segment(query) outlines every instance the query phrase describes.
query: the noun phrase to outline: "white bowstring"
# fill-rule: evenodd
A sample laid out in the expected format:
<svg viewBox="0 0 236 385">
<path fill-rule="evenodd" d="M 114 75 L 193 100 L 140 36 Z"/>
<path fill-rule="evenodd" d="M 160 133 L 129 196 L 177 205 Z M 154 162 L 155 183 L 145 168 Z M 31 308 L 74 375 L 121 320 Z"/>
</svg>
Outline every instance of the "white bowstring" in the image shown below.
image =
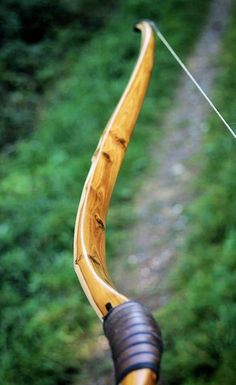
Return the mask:
<svg viewBox="0 0 236 385">
<path fill-rule="evenodd" d="M 154 23 L 152 23 L 152 26 L 157 35 L 167 48 L 189 77 L 193 82 L 198 89 L 210 105 L 221 120 L 236 140 L 236 134 L 225 120 L 213 103 L 206 94 L 193 76 L 186 67 L 182 61 L 176 53 L 172 48 L 165 38 Z"/>
</svg>

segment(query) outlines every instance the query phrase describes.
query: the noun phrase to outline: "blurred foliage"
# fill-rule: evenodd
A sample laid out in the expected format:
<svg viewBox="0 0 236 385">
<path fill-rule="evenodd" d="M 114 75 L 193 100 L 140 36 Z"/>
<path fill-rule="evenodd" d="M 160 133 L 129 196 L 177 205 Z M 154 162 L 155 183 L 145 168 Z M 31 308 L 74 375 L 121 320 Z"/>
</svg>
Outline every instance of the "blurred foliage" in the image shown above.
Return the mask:
<svg viewBox="0 0 236 385">
<path fill-rule="evenodd" d="M 2 101 L 0 115 L 0 147 L 6 146 L 33 130 L 36 117 L 43 92 L 49 87 L 52 81 L 65 75 L 65 69 L 61 64 L 63 55 L 73 48 L 74 53 L 79 54 L 79 47 L 91 38 L 96 31 L 102 27 L 115 4 L 113 0 L 105 0 L 101 3 L 97 0 L 66 1 L 62 0 L 2 0 L 0 6 L 0 42 L 1 46 L 0 57 L 0 96 Z M 99 16 L 97 11 L 99 6 Z"/>
<path fill-rule="evenodd" d="M 200 178 L 196 182 L 196 190 L 199 196 L 189 208 L 189 233 L 185 252 L 171 278 L 174 283 L 173 288 L 174 295 L 172 300 L 158 317 L 161 321 L 165 336 L 166 344 L 164 362 L 165 381 L 169 384 L 202 385 L 210 385 L 223 383 L 227 385 L 235 385 L 236 329 L 236 292 L 235 288 L 236 276 L 236 202 L 235 198 L 236 186 L 236 149 L 235 142 L 218 119 L 214 116 L 209 123 L 209 129 L 201 156 L 204 160 L 204 170 Z M 236 4 L 235 4 L 230 27 L 225 40 L 221 64 L 224 69 L 216 94 L 216 99 L 229 122 L 235 122 L 236 100 L 235 96 L 236 84 L 235 68 L 236 32 Z"/>
<path fill-rule="evenodd" d="M 131 26 L 143 17 L 158 20 L 181 55 L 185 55 L 191 47 L 204 19 L 208 2 L 201 0 L 189 3 L 181 0 L 160 0 L 159 5 L 151 0 L 116 2 L 116 9 L 112 1 L 104 1 L 102 5 L 97 1 L 23 1 L 3 0 L 0 5 L 1 19 L 9 21 L 1 23 L 2 51 L 0 55 L 3 100 L 1 120 L 1 136 L 4 149 L 1 155 L 1 166 L 0 209 L 1 221 L 0 232 L 2 261 L 0 270 L 1 280 L 1 359 L 0 380 L 4 385 L 27 384 L 43 385 L 71 383 L 74 373 L 78 373 L 86 355 L 86 337 L 92 330 L 96 318 L 79 288 L 72 266 L 72 244 L 75 213 L 83 183 L 89 167 L 89 162 L 102 130 L 126 83 L 138 53 L 139 37 L 131 33 Z M 158 70 L 154 72 L 152 85 L 133 141 L 130 146 L 113 200 L 108 227 L 107 254 L 115 256 L 121 253 L 119 249 L 126 236 L 125 230 L 132 220 L 131 209 L 133 196 L 140 183 L 144 170 L 150 167 L 147 149 L 153 137 L 158 135 L 156 128 L 170 105 L 179 69 L 164 47 L 158 46 Z M 17 139 L 13 147 L 5 146 Z"/>
</svg>

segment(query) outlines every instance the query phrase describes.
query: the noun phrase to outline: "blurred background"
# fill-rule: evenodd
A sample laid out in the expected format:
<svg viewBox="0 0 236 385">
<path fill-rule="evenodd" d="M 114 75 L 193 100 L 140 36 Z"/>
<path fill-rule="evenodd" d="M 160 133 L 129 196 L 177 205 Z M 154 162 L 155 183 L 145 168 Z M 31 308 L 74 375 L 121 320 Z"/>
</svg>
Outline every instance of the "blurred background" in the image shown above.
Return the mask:
<svg viewBox="0 0 236 385">
<path fill-rule="evenodd" d="M 156 21 L 164 34 L 214 100 L 232 127 L 236 129 L 236 0 L 158 0 L 99 1 L 95 0 L 2 0 L 0 6 L 0 84 L 1 208 L 0 238 L 1 256 L 1 322 L 0 343 L 1 355 L 0 382 L 5 385 L 66 385 L 113 384 L 112 365 L 107 344 L 102 334 L 101 325 L 83 293 L 72 267 L 73 233 L 76 212 L 84 181 L 89 169 L 90 159 L 105 125 L 127 83 L 138 54 L 141 37 L 132 30 L 134 23 L 143 18 Z M 157 40 L 156 63 L 148 94 L 114 192 L 107 227 L 107 254 L 112 278 L 125 294 L 142 300 L 151 307 L 163 330 L 165 349 L 161 383 L 171 385 L 235 384 L 236 332 L 236 199 L 236 163 L 235 142 L 185 77 L 165 47 Z"/>
</svg>

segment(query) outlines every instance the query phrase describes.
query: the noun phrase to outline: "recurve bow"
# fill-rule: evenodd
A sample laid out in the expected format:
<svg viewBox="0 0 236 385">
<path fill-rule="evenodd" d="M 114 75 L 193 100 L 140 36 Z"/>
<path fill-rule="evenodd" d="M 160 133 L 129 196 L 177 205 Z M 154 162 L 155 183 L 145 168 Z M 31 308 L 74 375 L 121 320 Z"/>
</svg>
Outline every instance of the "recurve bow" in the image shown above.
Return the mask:
<svg viewBox="0 0 236 385">
<path fill-rule="evenodd" d="M 102 320 L 105 334 L 109 341 L 115 368 L 116 383 L 124 385 L 154 385 L 158 379 L 162 346 L 161 335 L 159 327 L 150 313 L 142 304 L 130 300 L 115 289 L 107 269 L 105 253 L 105 224 L 111 196 L 121 164 L 125 154 L 132 132 L 145 97 L 151 74 L 154 57 L 154 35 L 152 25 L 149 21 L 142 21 L 135 26 L 137 30 L 141 31 L 142 40 L 139 56 L 127 86 L 102 135 L 92 159 L 92 164 L 85 183 L 78 210 L 75 227 L 74 242 L 74 268 L 85 293 L 98 316 Z"/>
</svg>

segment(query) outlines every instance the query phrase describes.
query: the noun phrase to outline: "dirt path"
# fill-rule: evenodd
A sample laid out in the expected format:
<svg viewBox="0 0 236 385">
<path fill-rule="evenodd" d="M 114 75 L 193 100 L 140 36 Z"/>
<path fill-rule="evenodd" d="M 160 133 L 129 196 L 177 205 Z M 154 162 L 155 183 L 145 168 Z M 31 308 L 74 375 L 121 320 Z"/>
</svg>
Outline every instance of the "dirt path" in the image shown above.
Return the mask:
<svg viewBox="0 0 236 385">
<path fill-rule="evenodd" d="M 173 107 L 162 124 L 165 135 L 161 144 L 154 144 L 150 155 L 154 161 L 154 170 L 142 189 L 138 194 L 135 202 L 136 224 L 131 242 L 133 246 L 133 254 L 128 257 L 129 277 L 124 287 L 124 279 L 121 284 L 118 279 L 117 286 L 122 288 L 125 293 L 134 298 L 139 299 L 155 310 L 167 301 L 167 294 L 160 295 L 160 288 L 166 280 L 166 276 L 170 266 L 181 251 L 187 224 L 184 209 L 190 201 L 192 196 L 191 190 L 192 178 L 199 170 L 201 164 L 189 160 L 199 151 L 202 134 L 206 128 L 206 124 L 209 114 L 213 113 L 202 96 L 187 76 L 183 75 L 173 101 Z M 216 66 L 220 51 L 222 36 L 228 22 L 231 0 L 216 0 L 212 2 L 209 18 L 192 55 L 188 59 L 187 66 L 208 95 L 212 95 L 212 90 L 219 74 L 220 68 Z M 117 276 L 123 276 L 121 271 Z"/>
<path fill-rule="evenodd" d="M 188 78 L 184 74 L 173 99 L 173 106 L 163 122 L 161 128 L 165 133 L 162 143 L 154 143 L 150 155 L 154 163 L 153 171 L 135 200 L 136 224 L 130 242 L 133 246 L 132 255 L 128 256 L 127 263 L 120 263 L 113 271 L 112 277 L 119 277 L 115 281 L 116 287 L 122 288 L 122 292 L 132 298 L 139 299 L 155 310 L 168 300 L 167 293 L 160 295 L 160 288 L 166 280 L 168 272 L 181 249 L 187 224 L 183 210 L 191 200 L 192 196 L 191 187 L 193 177 L 199 171 L 200 165 L 190 161 L 198 151 L 201 145 L 201 138 L 206 126 L 206 122 L 211 111 L 202 97 Z M 186 64 L 205 91 L 210 96 L 220 71 L 217 62 L 220 52 L 222 36 L 228 22 L 231 0 L 213 0 L 207 23 L 193 52 L 190 56 Z M 80 377 L 80 385 L 86 385 L 92 383 L 96 385 L 107 385 L 113 383 L 113 377 L 111 377 L 111 364 L 110 353 L 105 339 L 101 334 L 93 351 L 93 358 Z M 128 273 L 129 279 L 123 279 Z"/>
</svg>

